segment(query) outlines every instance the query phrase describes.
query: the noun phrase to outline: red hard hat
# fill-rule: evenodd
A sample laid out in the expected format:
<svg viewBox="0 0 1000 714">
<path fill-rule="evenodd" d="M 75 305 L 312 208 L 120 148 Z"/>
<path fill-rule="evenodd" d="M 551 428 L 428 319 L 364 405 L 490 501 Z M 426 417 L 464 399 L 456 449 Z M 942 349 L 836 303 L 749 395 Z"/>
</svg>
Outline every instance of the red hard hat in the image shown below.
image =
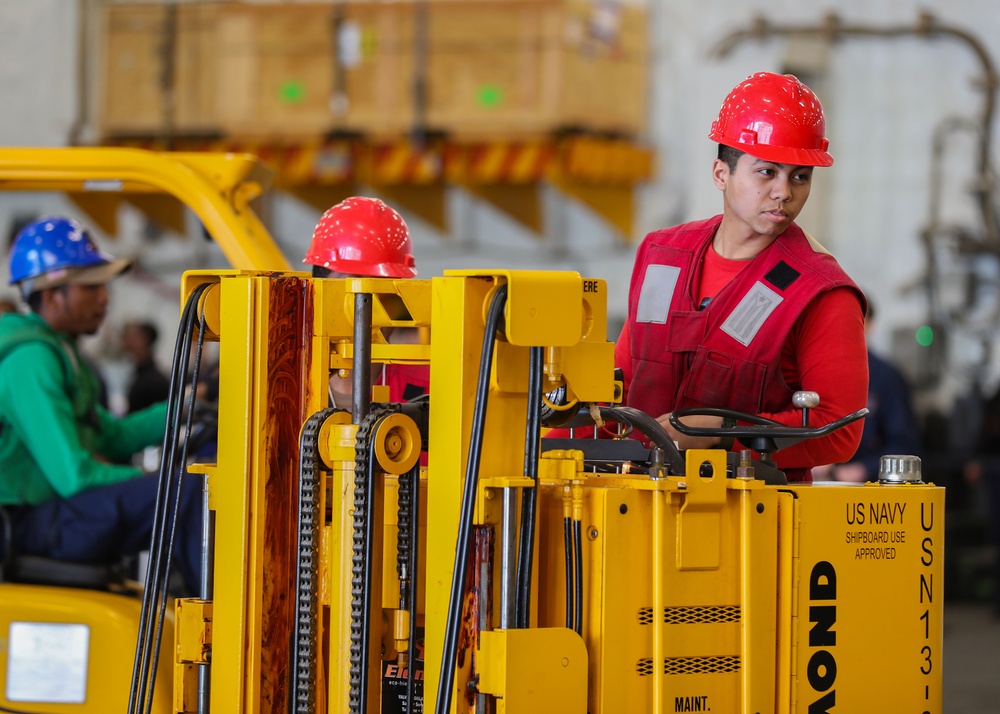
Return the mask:
<svg viewBox="0 0 1000 714">
<path fill-rule="evenodd" d="M 768 72 L 759 72 L 748 77 L 731 91 L 722 105 L 718 119 L 713 123 L 709 139 L 743 151 L 757 158 L 778 163 L 802 166 L 831 166 L 834 158 L 827 152 L 829 142 L 825 135 L 825 121 L 821 104 L 816 95 L 793 75 L 780 75 Z"/>
<path fill-rule="evenodd" d="M 393 209 L 379 199 L 364 197 L 350 197 L 328 209 L 321 217 L 314 230 L 311 242 L 303 263 L 321 267 L 340 273 L 354 276 L 408 278 L 416 275 L 409 231 L 402 217 Z"/>
</svg>

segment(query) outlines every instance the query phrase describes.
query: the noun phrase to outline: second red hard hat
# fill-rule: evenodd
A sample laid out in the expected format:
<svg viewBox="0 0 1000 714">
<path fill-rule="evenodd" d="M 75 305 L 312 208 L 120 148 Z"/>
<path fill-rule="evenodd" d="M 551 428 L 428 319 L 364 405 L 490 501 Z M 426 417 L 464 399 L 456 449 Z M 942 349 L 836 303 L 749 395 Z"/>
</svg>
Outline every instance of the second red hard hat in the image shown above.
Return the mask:
<svg viewBox="0 0 1000 714">
<path fill-rule="evenodd" d="M 303 263 L 323 267 L 335 272 L 355 276 L 407 278 L 417 275 L 409 231 L 402 217 L 393 209 L 379 199 L 364 197 L 351 197 L 333 206 L 324 213 L 314 229 L 311 242 Z"/>
</svg>

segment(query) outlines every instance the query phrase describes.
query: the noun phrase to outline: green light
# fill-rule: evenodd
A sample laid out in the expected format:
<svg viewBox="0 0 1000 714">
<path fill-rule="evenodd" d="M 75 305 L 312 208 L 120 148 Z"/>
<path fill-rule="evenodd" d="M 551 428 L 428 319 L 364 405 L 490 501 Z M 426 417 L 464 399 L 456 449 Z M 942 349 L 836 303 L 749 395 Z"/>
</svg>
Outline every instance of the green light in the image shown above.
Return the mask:
<svg viewBox="0 0 1000 714">
<path fill-rule="evenodd" d="M 302 82 L 295 80 L 291 80 L 283 83 L 279 88 L 279 101 L 284 104 L 291 105 L 301 103 L 305 97 L 305 88 Z"/>
<path fill-rule="evenodd" d="M 487 84 L 477 88 L 475 98 L 476 102 L 480 107 L 490 109 L 496 108 L 503 104 L 504 99 L 503 90 L 496 85 Z"/>
<path fill-rule="evenodd" d="M 924 347 L 930 346 L 933 341 L 934 337 L 933 329 L 928 325 L 923 325 L 916 330 L 915 337 L 917 343 Z"/>
</svg>

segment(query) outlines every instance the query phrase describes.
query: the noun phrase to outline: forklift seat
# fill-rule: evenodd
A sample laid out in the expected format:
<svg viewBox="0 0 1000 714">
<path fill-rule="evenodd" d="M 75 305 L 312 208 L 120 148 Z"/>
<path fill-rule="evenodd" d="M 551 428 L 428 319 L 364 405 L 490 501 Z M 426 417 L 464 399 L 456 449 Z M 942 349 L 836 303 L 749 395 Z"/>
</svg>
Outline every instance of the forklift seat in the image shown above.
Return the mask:
<svg viewBox="0 0 1000 714">
<path fill-rule="evenodd" d="M 0 506 L 0 582 L 86 588 L 91 589 L 108 590 L 112 584 L 121 582 L 122 578 L 115 565 L 98 563 L 94 564 L 69 562 L 38 556 L 17 553 L 13 536 L 13 518 L 7 507 Z"/>
</svg>

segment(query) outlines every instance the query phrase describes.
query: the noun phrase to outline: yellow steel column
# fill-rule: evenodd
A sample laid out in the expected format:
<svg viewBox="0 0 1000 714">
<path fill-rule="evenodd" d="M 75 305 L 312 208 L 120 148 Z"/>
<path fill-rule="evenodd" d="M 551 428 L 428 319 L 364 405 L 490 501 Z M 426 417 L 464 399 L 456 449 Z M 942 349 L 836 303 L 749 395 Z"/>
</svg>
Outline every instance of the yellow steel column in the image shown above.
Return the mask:
<svg viewBox="0 0 1000 714">
<path fill-rule="evenodd" d="M 669 553 L 665 547 L 667 528 L 672 524 L 666 499 L 670 498 L 669 494 L 659 490 L 650 490 L 649 495 L 652 501 L 652 567 L 650 568 L 652 584 L 652 655 L 654 672 L 652 679 L 652 712 L 665 711 L 667 693 L 664 680 L 663 665 L 665 658 L 663 642 L 664 637 L 663 616 L 665 601 L 665 582 L 666 568 L 660 565 L 668 562 Z"/>
<path fill-rule="evenodd" d="M 787 714 L 791 711 L 792 683 L 792 664 L 794 660 L 793 641 L 794 634 L 797 630 L 793 613 L 793 606 L 797 599 L 797 539 L 794 535 L 794 529 L 797 523 L 796 500 L 792 493 L 778 493 L 777 505 L 778 511 L 778 543 L 776 631 L 776 679 L 777 683 L 775 709 L 776 714 Z"/>
<path fill-rule="evenodd" d="M 251 377 L 256 373 L 259 356 L 253 345 L 253 336 L 256 330 L 257 294 L 249 279 L 222 280 L 218 288 L 220 318 L 224 319 L 225 338 L 220 343 L 220 414 L 246 415 L 240 424 L 234 424 L 227 416 L 220 419 L 217 457 L 219 468 L 211 482 L 211 499 L 216 511 L 215 572 L 214 601 L 220 605 L 214 616 L 211 685 L 213 708 L 238 714 L 248 711 L 244 692 L 245 682 L 259 682 L 259 672 L 244 656 L 244 649 L 253 629 L 250 617 L 253 595 L 250 591 L 252 575 L 250 532 L 252 528 L 250 506 L 254 482 L 252 462 L 259 442 L 248 425 L 258 421 L 259 402 L 255 398 L 260 388 Z"/>
<path fill-rule="evenodd" d="M 466 395 L 475 394 L 480 350 L 484 334 L 483 309 L 479 309 L 493 285 L 493 280 L 452 278 L 433 278 L 432 299 L 431 379 L 433 392 L 429 434 L 427 560 L 425 582 L 426 616 L 424 711 L 434 711 L 442 658 L 442 651 L 455 553 L 465 464 L 467 459 L 473 405 Z"/>
<path fill-rule="evenodd" d="M 470 271 L 433 279 L 431 366 L 432 402 L 430 426 L 428 529 L 428 562 L 426 579 L 427 631 L 425 670 L 425 708 L 433 708 L 439 681 L 462 498 L 475 401 L 483 344 L 486 315 L 496 287 L 507 283 L 508 290 L 503 337 L 496 346 L 482 446 L 479 480 L 523 478 L 529 345 L 574 346 L 580 339 L 582 321 L 582 282 L 578 275 L 527 271 Z M 467 664 L 456 678 L 455 692 L 464 693 L 471 657 L 458 657 Z M 477 513 L 476 523 L 481 525 L 487 517 Z"/>
<path fill-rule="evenodd" d="M 323 535 L 326 573 L 321 586 L 327 592 L 323 599 L 328 606 L 328 615 L 322 623 L 329 646 L 328 667 L 327 710 L 331 712 L 345 712 L 349 710 L 350 696 L 350 628 L 351 606 L 351 567 L 353 527 L 354 453 L 358 426 L 350 423 L 333 426 L 325 443 L 334 468 L 330 476 L 330 486 L 327 492 L 331 497 Z"/>
<path fill-rule="evenodd" d="M 306 327 L 311 309 L 300 277 L 232 273 L 221 277 L 218 318 L 220 341 L 220 422 L 218 462 L 211 484 L 216 517 L 215 618 L 212 664 L 212 709 L 248 714 L 286 711 L 288 701 L 289 638 L 293 628 L 295 579 L 298 483 L 298 444 L 300 427 L 317 400 L 304 385 L 310 372 L 311 346 Z"/>
<path fill-rule="evenodd" d="M 738 493 L 739 515 L 740 577 L 742 614 L 741 643 L 743 669 L 742 682 L 742 711 L 752 714 L 765 711 L 774 711 L 776 660 L 776 623 L 777 601 L 775 586 L 778 579 L 777 494 L 774 490 L 764 488 L 763 481 L 733 479 L 730 488 Z"/>
</svg>

